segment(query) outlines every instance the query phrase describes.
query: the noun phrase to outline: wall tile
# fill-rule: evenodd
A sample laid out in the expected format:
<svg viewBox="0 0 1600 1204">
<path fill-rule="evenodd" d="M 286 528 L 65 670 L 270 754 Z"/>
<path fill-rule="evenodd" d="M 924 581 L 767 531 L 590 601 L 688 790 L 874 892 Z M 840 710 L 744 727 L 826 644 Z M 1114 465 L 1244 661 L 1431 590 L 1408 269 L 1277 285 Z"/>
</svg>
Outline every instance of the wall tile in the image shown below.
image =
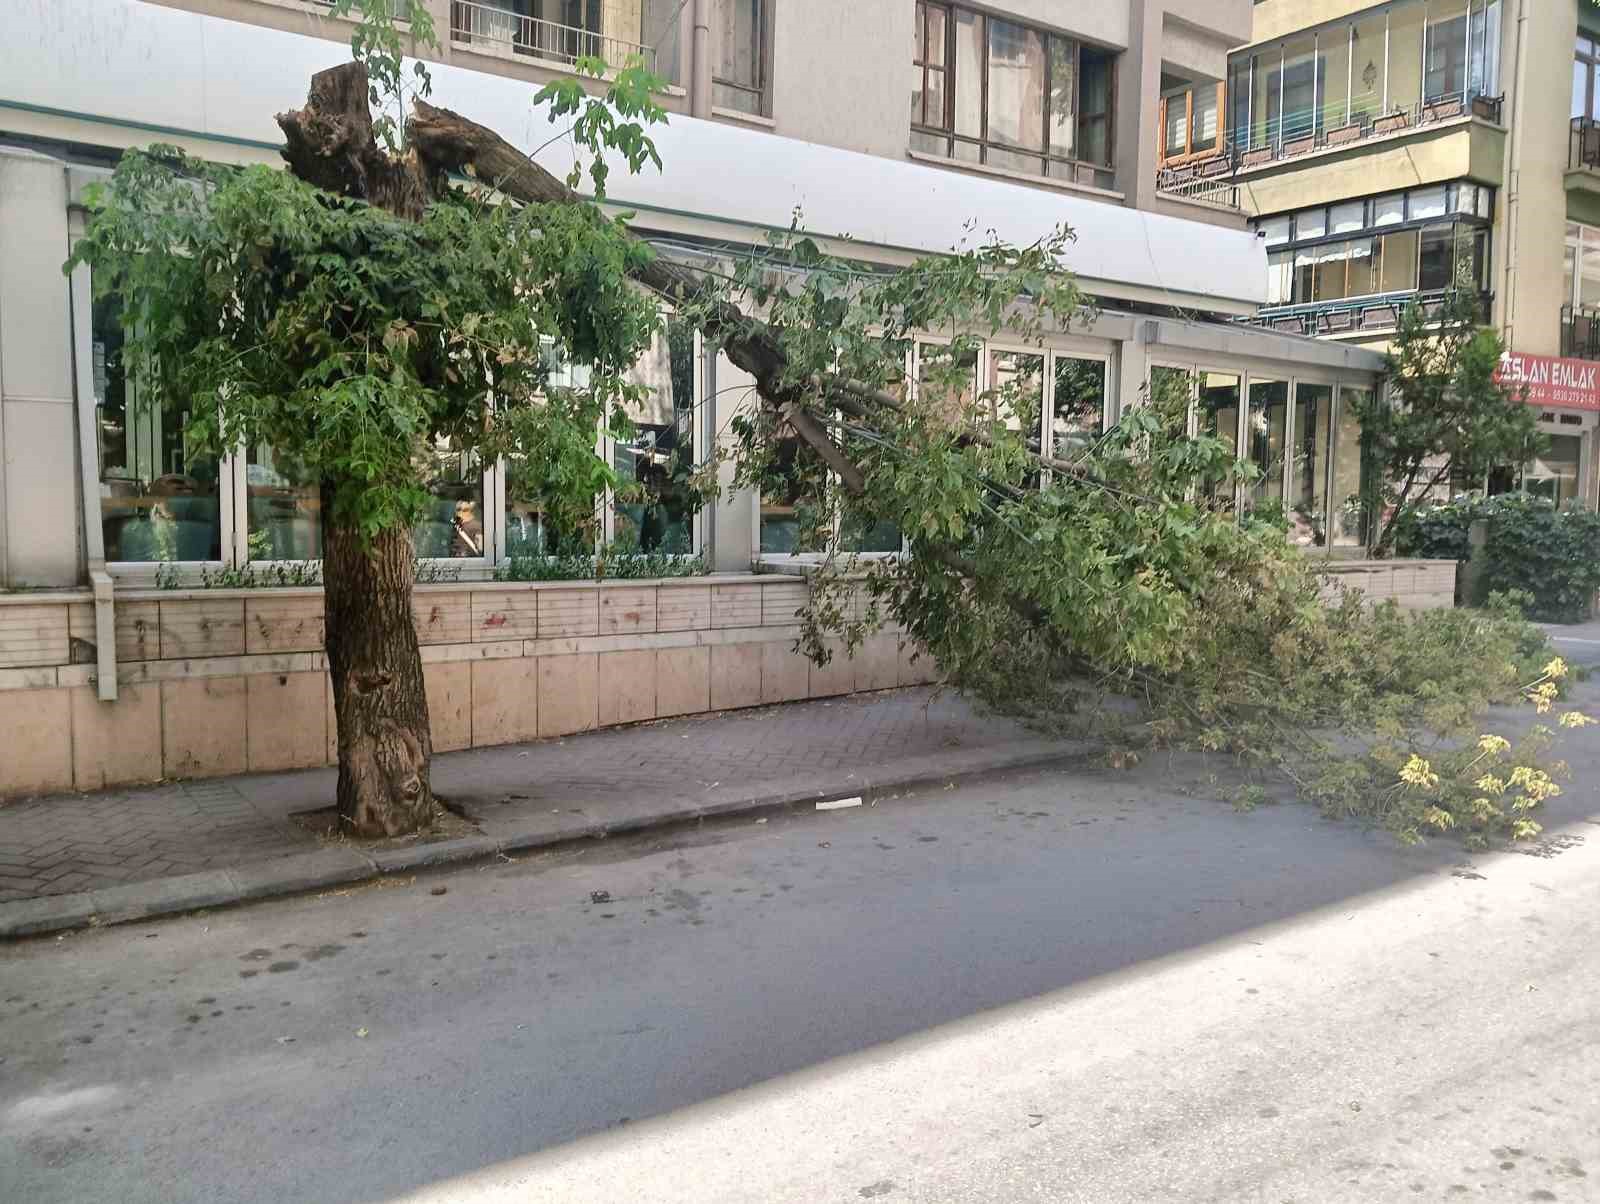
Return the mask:
<svg viewBox="0 0 1600 1204">
<path fill-rule="evenodd" d="M 280 674 L 257 674 L 246 677 L 246 764 L 250 772 L 273 771 L 322 765 L 326 754 L 326 675 L 320 671 Z"/>
<path fill-rule="evenodd" d="M 321 596 L 292 596 L 279 598 L 246 598 L 245 603 L 245 652 L 255 654 L 321 650 L 324 646 L 324 606 Z"/>
<path fill-rule="evenodd" d="M 126 602 L 116 601 L 113 605 L 113 615 L 116 644 L 116 654 L 118 662 L 141 661 L 152 661 L 160 659 L 160 616 L 158 603 L 154 601 Z"/>
<path fill-rule="evenodd" d="M 4 733 L 5 755 L 0 760 L 0 797 L 14 797 L 70 790 L 73 782 L 70 691 L 62 689 L 0 692 L 0 733 Z"/>
<path fill-rule="evenodd" d="M 90 792 L 125 783 L 158 781 L 162 775 L 162 729 L 159 687 L 147 685 L 121 687 L 117 701 L 101 702 L 94 688 L 71 689 L 74 788 Z"/>
<path fill-rule="evenodd" d="M 703 630 L 711 627 L 711 586 L 672 586 L 664 585 L 657 588 L 657 630 L 661 632 Z"/>
<path fill-rule="evenodd" d="M 413 594 L 412 604 L 413 618 L 419 642 L 423 644 L 456 643 L 469 643 L 472 626 L 470 592 L 418 591 Z"/>
<path fill-rule="evenodd" d="M 741 627 L 757 627 L 762 625 L 763 597 L 764 586 L 760 584 L 722 585 L 712 587 L 712 626 L 716 628 Z"/>
<path fill-rule="evenodd" d="M 536 658 L 516 658 L 478 661 L 471 664 L 472 717 L 471 736 L 474 747 L 524 742 L 538 737 L 537 710 L 538 679 Z"/>
<path fill-rule="evenodd" d="M 781 581 L 762 584 L 762 624 L 768 626 L 783 626 L 795 624 L 798 620 L 795 614 L 807 603 L 810 588 L 802 581 Z"/>
<path fill-rule="evenodd" d="M 241 676 L 176 679 L 160 683 L 162 714 L 162 750 L 163 776 L 170 778 L 198 778 L 241 773 L 247 769 L 246 744 L 247 716 L 245 679 Z"/>
<path fill-rule="evenodd" d="M 854 689 L 858 691 L 880 690 L 894 688 L 899 684 L 899 640 L 894 634 L 880 632 L 865 638 L 853 658 L 855 669 Z"/>
<path fill-rule="evenodd" d="M 444 752 L 470 747 L 472 742 L 472 662 L 449 662 L 423 665 L 433 752 Z"/>
<path fill-rule="evenodd" d="M 47 605 L 0 606 L 0 668 L 63 664 L 69 662 L 69 608 L 59 604 Z"/>
<path fill-rule="evenodd" d="M 598 635 L 598 590 L 593 588 L 577 588 L 541 591 L 538 618 L 538 638 L 588 637 Z"/>
<path fill-rule="evenodd" d="M 555 737 L 593 729 L 597 722 L 598 654 L 584 653 L 564 656 L 545 656 L 538 659 L 538 723 L 540 737 Z"/>
<path fill-rule="evenodd" d="M 657 711 L 659 716 L 700 713 L 710 710 L 710 649 L 701 647 L 673 648 L 657 651 Z"/>
<path fill-rule="evenodd" d="M 714 711 L 758 706 L 762 700 L 762 643 L 742 643 L 712 646 L 710 650 L 710 706 Z"/>
<path fill-rule="evenodd" d="M 768 704 L 806 699 L 810 692 L 810 661 L 802 654 L 794 651 L 790 640 L 762 644 L 761 703 Z"/>
<path fill-rule="evenodd" d="M 657 717 L 657 653 L 651 650 L 600 653 L 598 659 L 598 722 L 601 727 L 651 720 Z"/>
<path fill-rule="evenodd" d="M 599 590 L 599 635 L 650 633 L 656 632 L 657 610 L 657 589 L 652 587 L 616 587 Z"/>
<path fill-rule="evenodd" d="M 826 646 L 831 649 L 833 655 L 827 665 L 810 664 L 809 693 L 811 697 L 826 697 L 850 693 L 854 690 L 855 670 L 854 662 L 846 656 L 842 640 L 825 641 Z"/>
<path fill-rule="evenodd" d="M 481 642 L 495 642 L 536 638 L 539 591 L 531 590 L 511 591 L 476 591 L 471 592 L 472 639 Z"/>
<path fill-rule="evenodd" d="M 191 659 L 207 657 L 241 655 L 245 650 L 244 623 L 244 599 L 184 599 L 164 600 L 159 603 L 160 645 L 162 659 Z"/>
</svg>

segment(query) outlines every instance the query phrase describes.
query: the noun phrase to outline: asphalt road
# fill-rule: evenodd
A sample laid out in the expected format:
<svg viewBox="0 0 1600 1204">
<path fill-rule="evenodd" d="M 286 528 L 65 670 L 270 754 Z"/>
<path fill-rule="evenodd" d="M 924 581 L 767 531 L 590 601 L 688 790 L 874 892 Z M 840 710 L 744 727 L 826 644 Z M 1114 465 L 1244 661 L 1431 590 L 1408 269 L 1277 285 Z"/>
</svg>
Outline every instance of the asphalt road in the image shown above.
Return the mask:
<svg viewBox="0 0 1600 1204">
<path fill-rule="evenodd" d="M 1206 776 L 1191 763 L 1119 772 L 1027 775 L 887 801 L 873 808 L 740 822 L 362 889 L 0 948 L 0 1201 L 777 1200 L 1187 1201 L 1600 1200 L 1600 801 L 1600 738 L 1581 732 L 1573 759 L 1581 780 L 1550 808 L 1550 837 L 1529 851 L 1467 858 L 1448 841 L 1413 850 L 1294 805 L 1241 814 L 1183 790 Z"/>
</svg>

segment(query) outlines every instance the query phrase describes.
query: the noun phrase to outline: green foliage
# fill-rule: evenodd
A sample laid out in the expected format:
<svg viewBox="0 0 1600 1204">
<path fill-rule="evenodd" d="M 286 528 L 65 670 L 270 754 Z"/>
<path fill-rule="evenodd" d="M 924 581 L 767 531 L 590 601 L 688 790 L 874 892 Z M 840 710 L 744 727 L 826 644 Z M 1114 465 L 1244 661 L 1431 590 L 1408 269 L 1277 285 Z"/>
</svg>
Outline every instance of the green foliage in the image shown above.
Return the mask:
<svg viewBox="0 0 1600 1204">
<path fill-rule="evenodd" d="M 424 0 L 331 0 L 331 14 L 337 17 L 359 16 L 351 38 L 352 57 L 366 66 L 370 83 L 369 100 L 378 113 L 374 121 L 374 132 L 392 150 L 396 148 L 399 123 L 387 107 L 390 101 L 402 102 L 407 84 L 404 60 L 408 43 L 414 47 L 440 49 L 432 16 Z M 431 76 L 425 64 L 417 60 L 412 64 L 411 85 L 419 96 L 431 95 Z"/>
<path fill-rule="evenodd" d="M 1430 318 L 1416 302 L 1406 307 L 1386 358 L 1390 397 L 1355 395 L 1352 408 L 1363 432 L 1363 445 L 1373 479 L 1382 483 L 1384 516 L 1373 544 L 1374 555 L 1388 556 L 1405 516 L 1437 487 L 1452 481 L 1482 479 L 1494 466 L 1523 462 L 1541 446 L 1534 412 L 1518 395 L 1494 379 L 1504 347 L 1496 331 L 1478 326 L 1481 314 L 1476 294 L 1461 286 L 1448 295 L 1440 312 Z"/>
<path fill-rule="evenodd" d="M 653 142 L 644 131 L 646 126 L 666 120 L 666 112 L 654 98 L 666 89 L 664 82 L 647 71 L 640 60 L 632 59 L 614 75 L 603 99 L 588 94 L 580 79 L 555 80 L 545 85 L 535 97 L 535 104 L 548 106 L 548 120 L 553 124 L 571 116 L 572 123 L 563 133 L 592 154 L 588 172 L 596 200 L 604 199 L 610 169 L 604 158 L 607 150 L 619 153 L 633 174 L 652 164 L 659 170 L 662 164 Z M 602 58 L 580 57 L 574 67 L 579 77 L 602 78 L 611 70 Z M 576 190 L 584 174 L 582 163 L 576 160 L 566 183 Z"/>
<path fill-rule="evenodd" d="M 95 294 L 120 293 L 129 325 L 125 356 L 155 397 L 189 399 L 189 453 L 214 455 L 243 444 L 267 443 L 333 485 L 333 515 L 367 534 L 413 523 L 426 503 L 431 450 L 441 442 L 489 461 L 503 455 L 514 462 L 518 487 L 571 506 L 591 507 L 595 489 L 611 484 L 610 468 L 595 454 L 595 431 L 602 418 L 621 431 L 644 391 L 624 376 L 660 323 L 656 305 L 626 280 L 641 254 L 616 225 L 586 206 L 507 207 L 466 191 L 452 191 L 415 223 L 319 192 L 286 173 L 261 167 L 238 170 L 205 165 L 169 148 L 126 154 L 109 184 L 90 197 L 90 221 L 71 262 L 92 265 Z M 546 347 L 593 366 L 583 389 L 551 386 Z"/>
<path fill-rule="evenodd" d="M 691 577 L 705 574 L 708 570 L 702 556 L 681 556 L 660 552 L 643 553 L 625 540 L 606 545 L 599 554 L 577 552 L 548 556 L 513 556 L 508 563 L 496 572 L 496 579 L 504 581 L 546 581 L 628 579 L 634 580 Z"/>
<path fill-rule="evenodd" d="M 1481 585 L 1486 592 L 1516 591 L 1527 599 L 1525 613 L 1531 618 L 1556 622 L 1579 622 L 1589 617 L 1600 582 L 1600 515 L 1578 508 L 1558 510 L 1550 500 L 1522 494 L 1507 494 L 1489 498 L 1467 497 L 1445 504 L 1412 510 L 1398 528 L 1396 547 L 1400 555 L 1463 560 L 1470 558 L 1469 527 L 1479 519 L 1487 525 Z"/>
</svg>

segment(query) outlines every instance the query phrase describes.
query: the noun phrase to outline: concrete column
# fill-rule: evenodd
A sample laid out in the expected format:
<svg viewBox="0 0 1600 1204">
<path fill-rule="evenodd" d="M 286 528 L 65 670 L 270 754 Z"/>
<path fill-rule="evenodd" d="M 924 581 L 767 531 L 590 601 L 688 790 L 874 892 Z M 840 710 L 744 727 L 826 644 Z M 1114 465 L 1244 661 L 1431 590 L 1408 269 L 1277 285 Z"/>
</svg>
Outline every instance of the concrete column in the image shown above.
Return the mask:
<svg viewBox="0 0 1600 1204">
<path fill-rule="evenodd" d="M 704 118 L 711 117 L 712 99 L 712 67 L 711 38 L 712 0 L 691 0 L 692 20 L 692 36 L 687 67 L 687 76 L 691 115 Z"/>
<path fill-rule="evenodd" d="M 29 151 L 0 149 L 0 586 L 72 586 L 81 580 L 79 480 L 69 282 L 60 270 L 69 253 L 66 170 L 62 162 Z"/>
<path fill-rule="evenodd" d="M 1165 0 L 1131 0 L 1128 50 L 1118 58 L 1115 103 L 1115 164 L 1117 189 L 1126 195 L 1128 205 L 1145 210 L 1154 207 L 1158 140 L 1157 117 L 1159 106 Z"/>
<path fill-rule="evenodd" d="M 1149 362 L 1148 348 L 1141 339 L 1142 323 L 1135 321 L 1133 337 L 1119 340 L 1114 386 L 1117 405 L 1111 417 L 1114 422 L 1132 408 L 1143 403 L 1145 384 L 1148 376 Z"/>
<path fill-rule="evenodd" d="M 749 571 L 756 535 L 754 527 L 756 505 L 749 490 L 731 491 L 736 467 L 730 461 L 718 465 L 718 492 L 710 525 L 712 535 L 711 546 L 706 549 L 706 558 L 715 572 Z M 714 392 L 715 429 L 720 432 L 731 432 L 731 423 L 735 413 L 754 406 L 754 379 L 732 364 L 725 355 L 717 354 L 708 385 Z M 730 433 L 722 435 L 724 439 L 732 438 Z"/>
</svg>

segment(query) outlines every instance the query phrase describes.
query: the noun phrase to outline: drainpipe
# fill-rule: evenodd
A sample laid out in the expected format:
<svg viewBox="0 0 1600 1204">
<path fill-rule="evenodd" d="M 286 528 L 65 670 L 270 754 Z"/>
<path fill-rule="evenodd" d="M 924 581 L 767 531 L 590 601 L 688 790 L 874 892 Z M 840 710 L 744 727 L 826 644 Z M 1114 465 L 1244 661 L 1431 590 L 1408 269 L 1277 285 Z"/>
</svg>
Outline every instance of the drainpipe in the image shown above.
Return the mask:
<svg viewBox="0 0 1600 1204">
<path fill-rule="evenodd" d="M 106 568 L 103 533 L 96 511 L 98 499 L 94 484 L 99 481 L 98 452 L 95 429 L 84 419 L 85 407 L 81 402 L 76 407 L 79 449 L 80 500 L 82 507 L 88 577 L 92 588 L 95 622 L 96 678 L 98 699 L 109 703 L 118 699 L 118 684 L 114 611 L 114 582 Z M 85 390 L 93 392 L 94 382 L 90 332 L 73 329 L 74 347 L 75 392 L 80 398 Z M 70 291 L 74 324 L 93 313 L 88 267 L 79 264 L 70 275 Z M 71 219 L 75 234 L 81 232 L 81 214 L 74 210 Z"/>
<path fill-rule="evenodd" d="M 1527 0 L 1519 0 L 1517 17 L 1514 61 L 1516 74 L 1509 132 L 1508 157 L 1510 162 L 1504 209 L 1505 249 L 1504 290 L 1502 314 L 1503 337 L 1508 348 L 1513 345 L 1518 264 L 1518 223 L 1520 207 L 1520 179 L 1522 148 L 1519 132 L 1522 115 L 1521 110 L 1526 88 L 1526 40 Z"/>
<path fill-rule="evenodd" d="M 710 51 L 710 13 L 712 0 L 693 0 L 693 24 L 690 89 L 690 112 L 693 117 L 710 118 L 712 106 L 712 75 Z"/>
</svg>

